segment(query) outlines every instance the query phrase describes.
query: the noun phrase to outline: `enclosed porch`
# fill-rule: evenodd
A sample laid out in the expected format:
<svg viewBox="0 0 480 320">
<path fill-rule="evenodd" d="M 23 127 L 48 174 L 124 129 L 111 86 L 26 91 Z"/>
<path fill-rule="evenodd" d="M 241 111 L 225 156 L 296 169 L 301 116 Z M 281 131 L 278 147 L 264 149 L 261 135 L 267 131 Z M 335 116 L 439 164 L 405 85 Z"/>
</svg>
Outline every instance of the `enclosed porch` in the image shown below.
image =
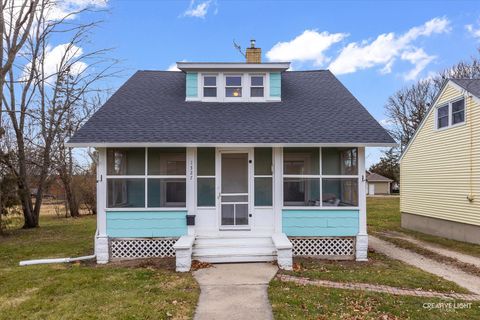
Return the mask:
<svg viewBox="0 0 480 320">
<path fill-rule="evenodd" d="M 213 262 L 261 261 L 282 260 L 281 266 L 290 267 L 292 255 L 309 255 L 340 259 L 366 259 L 367 236 L 365 215 L 364 148 L 356 146 L 282 146 L 245 146 L 241 146 L 149 147 L 111 146 L 99 149 L 98 188 L 98 229 L 96 250 L 99 263 L 115 259 L 176 255 L 179 270 L 188 270 L 191 259 Z"/>
</svg>

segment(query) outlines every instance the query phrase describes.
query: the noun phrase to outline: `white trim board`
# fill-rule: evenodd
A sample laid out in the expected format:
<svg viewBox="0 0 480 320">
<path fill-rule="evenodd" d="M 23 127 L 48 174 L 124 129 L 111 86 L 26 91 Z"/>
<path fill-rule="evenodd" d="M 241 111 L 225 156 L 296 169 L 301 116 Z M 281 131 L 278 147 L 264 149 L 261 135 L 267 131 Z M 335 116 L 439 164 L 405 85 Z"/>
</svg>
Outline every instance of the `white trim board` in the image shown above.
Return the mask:
<svg viewBox="0 0 480 320">
<path fill-rule="evenodd" d="M 65 146 L 74 148 L 87 147 L 103 148 L 112 147 L 191 147 L 237 147 L 241 148 L 250 147 L 392 147 L 397 146 L 397 143 L 377 143 L 373 142 L 359 143 L 213 143 L 194 143 L 182 142 L 178 143 L 164 142 L 72 142 L 74 143 L 67 142 Z"/>
</svg>

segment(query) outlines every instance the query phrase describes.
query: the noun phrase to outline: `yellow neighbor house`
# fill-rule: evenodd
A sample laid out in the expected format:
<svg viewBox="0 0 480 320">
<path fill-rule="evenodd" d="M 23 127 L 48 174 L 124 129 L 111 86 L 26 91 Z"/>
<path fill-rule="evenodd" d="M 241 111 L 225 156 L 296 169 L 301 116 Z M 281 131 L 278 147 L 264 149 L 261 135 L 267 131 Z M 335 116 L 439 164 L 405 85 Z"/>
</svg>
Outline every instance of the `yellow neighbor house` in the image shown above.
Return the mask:
<svg viewBox="0 0 480 320">
<path fill-rule="evenodd" d="M 402 227 L 447 238 L 480 244 L 480 80 L 462 79 L 448 79 L 444 84 L 428 113 L 403 153 L 401 159 L 400 208 L 402 217 Z"/>
</svg>

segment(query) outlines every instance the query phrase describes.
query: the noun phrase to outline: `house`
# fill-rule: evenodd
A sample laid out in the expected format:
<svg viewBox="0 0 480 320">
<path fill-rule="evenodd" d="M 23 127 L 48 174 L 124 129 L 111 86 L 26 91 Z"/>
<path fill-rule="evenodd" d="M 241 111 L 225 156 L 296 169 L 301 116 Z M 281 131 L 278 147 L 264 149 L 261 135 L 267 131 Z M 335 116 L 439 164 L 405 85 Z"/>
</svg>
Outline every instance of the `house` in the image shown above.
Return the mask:
<svg viewBox="0 0 480 320">
<path fill-rule="evenodd" d="M 402 155 L 400 168 L 401 180 L 400 204 L 402 219 L 402 227 L 442 237 L 480 244 L 480 101 L 480 80 L 448 79 L 443 85 L 432 106 Z"/>
<path fill-rule="evenodd" d="M 393 180 L 390 179 L 383 176 L 379 174 L 368 171 L 366 171 L 366 177 L 367 185 L 366 189 L 367 195 L 387 195 L 391 193 L 391 187 Z"/>
<path fill-rule="evenodd" d="M 177 67 L 183 72 L 151 71 L 137 71 L 69 141 L 71 147 L 96 147 L 99 153 L 97 180 L 98 224 L 95 249 L 98 263 L 124 258 L 175 255 L 179 272 L 189 270 L 192 259 L 209 262 L 265 261 L 277 260 L 281 268 L 291 268 L 292 254 L 363 260 L 367 260 L 367 247 L 365 179 L 365 148 L 391 145 L 395 142 L 330 71 L 287 71 L 291 64 L 287 62 L 261 63 L 260 49 L 253 46 L 246 51 L 247 61 L 242 63 L 178 62 Z"/>
</svg>

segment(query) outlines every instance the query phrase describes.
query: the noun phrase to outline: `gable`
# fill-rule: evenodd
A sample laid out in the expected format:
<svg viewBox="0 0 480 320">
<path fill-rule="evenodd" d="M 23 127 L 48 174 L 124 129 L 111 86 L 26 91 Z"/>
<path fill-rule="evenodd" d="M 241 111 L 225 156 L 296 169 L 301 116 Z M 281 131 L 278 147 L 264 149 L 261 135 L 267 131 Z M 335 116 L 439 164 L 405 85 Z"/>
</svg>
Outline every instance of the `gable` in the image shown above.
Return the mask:
<svg viewBox="0 0 480 320">
<path fill-rule="evenodd" d="M 407 145 L 400 158 L 401 162 L 403 159 L 410 150 L 411 147 L 415 142 L 418 136 L 419 135 L 432 134 L 437 131 L 435 127 L 436 121 L 436 113 L 437 107 L 458 99 L 467 97 L 465 94 L 465 90 L 450 80 L 446 81 L 435 99 L 434 103 L 428 111 L 427 114 L 417 129 L 414 135 Z M 468 110 L 467 105 L 465 105 L 466 111 L 467 114 Z M 467 98 L 465 101 L 467 102 Z"/>
</svg>

